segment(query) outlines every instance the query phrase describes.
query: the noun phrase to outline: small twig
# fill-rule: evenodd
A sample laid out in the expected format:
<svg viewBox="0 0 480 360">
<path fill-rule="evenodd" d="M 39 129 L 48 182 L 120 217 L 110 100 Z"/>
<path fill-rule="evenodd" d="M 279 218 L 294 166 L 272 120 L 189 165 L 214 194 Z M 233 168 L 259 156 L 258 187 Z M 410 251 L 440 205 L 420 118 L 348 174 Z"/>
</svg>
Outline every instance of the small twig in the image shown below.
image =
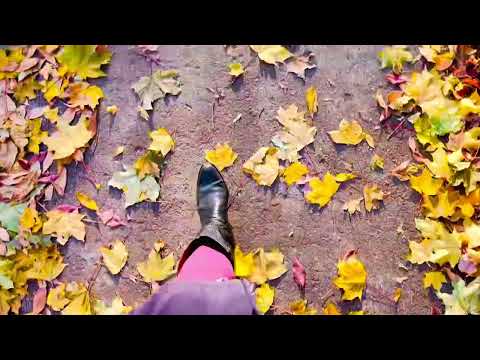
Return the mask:
<svg viewBox="0 0 480 360">
<path fill-rule="evenodd" d="M 89 294 L 96 280 L 101 269 L 102 264 L 101 261 L 98 261 L 95 268 L 94 272 L 90 278 L 88 287 L 87 290 Z"/>
<path fill-rule="evenodd" d="M 405 118 L 404 116 L 403 118 L 400 122 L 394 129 L 391 134 L 387 137 L 387 140 L 389 140 L 401 127 L 407 120 L 406 116 Z"/>
<path fill-rule="evenodd" d="M 264 109 L 263 107 L 258 116 L 259 120 L 264 111 Z"/>
</svg>

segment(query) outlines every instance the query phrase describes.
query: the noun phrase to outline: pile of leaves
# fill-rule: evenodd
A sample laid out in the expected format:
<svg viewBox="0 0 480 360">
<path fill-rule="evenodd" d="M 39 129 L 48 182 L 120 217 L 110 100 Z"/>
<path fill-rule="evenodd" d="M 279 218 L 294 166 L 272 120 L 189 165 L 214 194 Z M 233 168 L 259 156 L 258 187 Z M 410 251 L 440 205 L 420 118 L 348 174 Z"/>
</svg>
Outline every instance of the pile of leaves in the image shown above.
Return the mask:
<svg viewBox="0 0 480 360">
<path fill-rule="evenodd" d="M 432 287 L 445 306 L 445 314 L 480 314 L 480 267 L 480 227 L 478 223 L 480 199 L 480 159 L 478 155 L 480 147 L 480 97 L 478 92 L 480 88 L 480 56 L 477 48 L 469 45 L 426 45 L 418 48 L 418 55 L 414 56 L 405 46 L 390 46 L 379 54 L 383 68 L 391 68 L 392 72 L 385 77 L 395 88 L 384 96 L 378 91 L 377 100 L 382 110 L 380 122 L 400 122 L 400 126 L 412 126 L 416 135 L 408 141 L 414 162 L 407 160 L 391 171 L 392 175 L 403 181 L 409 181 L 410 187 L 421 195 L 422 217 L 415 219 L 415 225 L 421 236 L 421 241 L 410 241 L 407 260 L 414 264 L 428 264 L 431 270 L 425 274 L 424 288 Z M 405 63 L 414 63 L 410 72 L 403 72 Z M 433 313 L 439 312 L 434 306 Z"/>
</svg>

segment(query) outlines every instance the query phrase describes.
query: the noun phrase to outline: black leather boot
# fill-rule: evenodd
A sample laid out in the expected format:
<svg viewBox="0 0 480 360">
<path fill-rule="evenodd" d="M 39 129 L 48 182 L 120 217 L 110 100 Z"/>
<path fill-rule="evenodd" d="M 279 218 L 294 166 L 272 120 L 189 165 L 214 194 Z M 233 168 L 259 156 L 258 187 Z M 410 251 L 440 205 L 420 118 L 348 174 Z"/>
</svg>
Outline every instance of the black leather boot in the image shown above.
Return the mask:
<svg viewBox="0 0 480 360">
<path fill-rule="evenodd" d="M 233 265 L 234 240 L 231 226 L 228 221 L 228 208 L 229 192 L 222 176 L 215 166 L 208 164 L 204 164 L 200 169 L 197 182 L 197 207 L 202 227 L 195 240 L 192 241 L 185 251 L 179 263 L 179 270 L 184 262 L 193 252 L 197 248 L 203 244 L 223 253 Z"/>
</svg>

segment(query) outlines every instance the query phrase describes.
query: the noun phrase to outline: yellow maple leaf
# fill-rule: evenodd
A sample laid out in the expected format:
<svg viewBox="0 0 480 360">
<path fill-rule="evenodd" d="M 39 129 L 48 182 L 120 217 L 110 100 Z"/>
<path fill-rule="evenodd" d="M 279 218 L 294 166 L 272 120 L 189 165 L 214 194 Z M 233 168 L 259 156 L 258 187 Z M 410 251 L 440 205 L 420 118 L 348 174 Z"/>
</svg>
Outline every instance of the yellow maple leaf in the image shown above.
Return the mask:
<svg viewBox="0 0 480 360">
<path fill-rule="evenodd" d="M 424 274 L 423 285 L 424 288 L 433 287 L 437 292 L 441 289 L 443 282 L 444 284 L 447 280 L 445 276 L 442 272 L 438 271 L 432 271 Z"/>
<path fill-rule="evenodd" d="M 356 298 L 361 299 L 364 288 L 365 290 L 367 273 L 363 264 L 355 255 L 351 255 L 345 260 L 339 261 L 337 265 L 338 271 L 338 276 L 333 282 L 336 286 L 344 291 L 342 295 L 342 300 L 352 300 Z"/>
<path fill-rule="evenodd" d="M 31 129 L 31 134 L 29 139 L 28 148 L 29 151 L 35 154 L 38 154 L 40 150 L 39 146 L 48 135 L 48 131 L 43 131 L 41 130 L 42 122 L 40 118 L 36 119 L 29 120 L 29 124 Z"/>
<path fill-rule="evenodd" d="M 22 81 L 20 81 L 15 89 L 14 96 L 18 102 L 23 103 L 27 100 L 32 100 L 36 98 L 35 90 L 39 90 L 43 87 L 35 80 L 35 76 L 31 76 L 26 79 Z"/>
<path fill-rule="evenodd" d="M 420 176 L 410 176 L 410 185 L 413 189 L 422 194 L 429 195 L 436 195 L 442 186 L 443 184 L 443 179 L 436 179 L 432 177 L 432 173 L 428 169 L 424 168 Z"/>
<path fill-rule="evenodd" d="M 401 73 L 403 69 L 403 65 L 405 62 L 409 62 L 413 61 L 413 56 L 406 48 L 406 46 L 400 45 L 395 45 L 393 46 L 388 46 L 383 49 L 378 55 L 381 62 L 381 67 L 384 68 L 388 67 L 392 68 L 393 72 L 397 74 Z"/>
<path fill-rule="evenodd" d="M 159 253 L 152 249 L 146 261 L 137 264 L 137 270 L 144 279 L 145 283 L 146 282 L 162 281 L 170 277 L 176 273 L 175 266 L 175 261 L 173 253 L 169 254 L 166 258 L 162 258 Z"/>
<path fill-rule="evenodd" d="M 375 153 L 371 160 L 370 167 L 372 170 L 383 169 L 384 167 L 384 159 L 380 156 L 376 154 Z"/>
<path fill-rule="evenodd" d="M 338 309 L 334 303 L 330 302 L 329 301 L 323 310 L 323 315 L 342 315 L 342 314 Z"/>
<path fill-rule="evenodd" d="M 446 151 L 442 148 L 439 148 L 432 153 L 433 161 L 428 161 L 426 164 L 429 169 L 436 178 L 442 178 L 449 181 L 452 175 L 452 172 L 449 166 L 448 159 Z"/>
<path fill-rule="evenodd" d="M 252 176 L 252 177 L 259 185 L 266 186 L 271 186 L 277 177 L 280 171 L 278 156 L 278 150 L 273 147 L 262 147 L 253 154 L 244 164 L 242 168 L 242 171 Z"/>
<path fill-rule="evenodd" d="M 307 306 L 307 300 L 303 299 L 300 299 L 289 304 L 289 313 L 292 315 L 316 315 L 317 313 L 317 309 L 313 308 Z"/>
<path fill-rule="evenodd" d="M 86 208 L 94 211 L 98 211 L 100 209 L 99 208 L 96 202 L 89 196 L 88 195 L 81 192 L 76 192 L 76 197 L 79 203 Z"/>
<path fill-rule="evenodd" d="M 245 70 L 243 67 L 244 66 L 240 63 L 231 63 L 233 64 L 229 64 L 229 74 L 232 76 L 237 77 L 243 74 L 244 74 Z"/>
<path fill-rule="evenodd" d="M 417 230 L 422 234 L 423 239 L 420 243 L 413 241 L 409 242 L 410 253 L 408 254 L 406 259 L 412 263 L 417 264 L 421 264 L 427 262 L 435 263 L 442 265 L 448 262 L 452 267 L 456 266 L 460 258 L 461 254 L 462 235 L 454 230 L 453 232 L 449 232 L 441 222 L 430 219 L 420 219 L 416 218 L 415 222 Z"/>
<path fill-rule="evenodd" d="M 291 164 L 283 171 L 282 176 L 282 177 L 288 186 L 290 186 L 296 183 L 306 175 L 307 175 L 309 171 L 307 167 L 303 164 L 299 162 L 295 162 Z"/>
<path fill-rule="evenodd" d="M 383 192 L 378 186 L 374 184 L 375 185 L 366 185 L 363 190 L 365 209 L 369 212 L 373 210 L 374 209 L 378 209 L 380 205 L 380 201 L 384 201 L 383 200 L 384 195 Z"/>
<path fill-rule="evenodd" d="M 115 105 L 110 105 L 112 106 L 107 106 L 106 111 L 111 114 L 115 116 L 118 111 L 118 107 Z"/>
<path fill-rule="evenodd" d="M 234 265 L 235 275 L 239 277 L 248 277 L 252 274 L 254 266 L 254 261 L 253 256 L 254 254 L 251 252 L 245 255 L 237 244 L 234 251 Z"/>
<path fill-rule="evenodd" d="M 306 146 L 314 141 L 317 130 L 315 127 L 309 125 L 304 118 L 304 112 L 298 112 L 298 106 L 291 104 L 286 110 L 281 107 L 278 111 L 277 121 L 283 125 L 283 129 L 274 135 L 272 142 L 279 150 L 278 157 L 283 160 L 287 160 L 291 162 L 297 161 L 299 157 L 298 152 Z"/>
<path fill-rule="evenodd" d="M 392 298 L 395 303 L 398 303 L 402 295 L 402 289 L 400 288 L 396 288 L 394 291 Z"/>
<path fill-rule="evenodd" d="M 110 272 L 111 274 L 115 275 L 119 273 L 125 265 L 127 261 L 128 257 L 128 252 L 126 247 L 124 243 L 120 240 L 116 240 L 110 247 L 101 247 L 100 249 L 101 255 L 102 253 L 103 262 Z"/>
<path fill-rule="evenodd" d="M 163 128 L 158 129 L 149 133 L 149 137 L 152 139 L 152 143 L 150 145 L 148 149 L 155 151 L 160 151 L 163 157 L 164 157 L 174 148 L 175 144 L 167 129 Z"/>
<path fill-rule="evenodd" d="M 53 160 L 63 159 L 73 154 L 77 149 L 86 145 L 92 138 L 94 134 L 89 128 L 89 122 L 86 117 L 82 116 L 76 125 L 71 125 L 67 122 L 60 119 L 57 123 L 57 130 L 47 138 L 43 140 L 44 144 L 47 145 L 48 149 L 53 152 Z"/>
<path fill-rule="evenodd" d="M 62 315 L 91 315 L 93 314 L 91 306 L 90 297 L 87 288 L 81 284 L 79 290 L 69 296 L 71 300 L 67 306 L 62 310 Z M 68 286 L 67 284 L 67 297 L 68 295 Z"/>
<path fill-rule="evenodd" d="M 307 89 L 305 93 L 305 97 L 307 108 L 311 116 L 313 116 L 318 110 L 318 105 L 317 92 L 315 87 L 313 86 L 312 86 Z"/>
<path fill-rule="evenodd" d="M 22 215 L 19 220 L 22 229 L 27 230 L 31 230 L 33 233 L 39 231 L 41 228 L 43 223 L 36 209 L 35 208 L 27 207 L 22 214 Z"/>
<path fill-rule="evenodd" d="M 58 109 L 57 107 L 53 108 L 48 107 L 43 113 L 44 117 L 48 119 L 50 122 L 55 123 L 59 120 Z"/>
<path fill-rule="evenodd" d="M 357 175 L 356 175 L 352 173 L 340 173 L 335 175 L 335 180 L 338 182 L 342 183 L 357 178 Z"/>
<path fill-rule="evenodd" d="M 47 219 L 43 225 L 43 234 L 47 235 L 51 234 L 57 238 L 57 242 L 64 246 L 69 239 L 72 236 L 79 240 L 84 241 L 85 239 L 85 225 L 82 221 L 85 215 L 75 212 L 68 213 L 58 210 L 51 210 L 46 213 Z"/>
<path fill-rule="evenodd" d="M 322 207 L 328 204 L 334 195 L 338 190 L 340 186 L 335 180 L 335 177 L 328 172 L 327 172 L 322 181 L 317 177 L 312 178 L 309 183 L 311 190 L 305 194 L 305 198 L 308 203 L 312 204 L 316 204 Z"/>
<path fill-rule="evenodd" d="M 97 45 L 65 45 L 56 57 L 60 65 L 59 73 L 63 76 L 65 73 L 78 75 L 82 80 L 88 78 L 98 78 L 107 75 L 101 70 L 101 66 L 110 62 L 112 54 L 109 50 L 104 47 L 101 47 Z"/>
<path fill-rule="evenodd" d="M 422 207 L 424 210 L 424 212 L 427 217 L 436 219 L 440 217 L 448 218 L 454 214 L 457 203 L 455 200 L 451 200 L 449 195 L 450 191 L 446 190 L 445 191 L 439 192 L 437 196 L 433 196 L 423 195 L 423 202 Z"/>
<path fill-rule="evenodd" d="M 253 258 L 253 268 L 251 273 L 248 277 L 248 280 L 257 284 L 260 285 L 264 283 L 269 280 L 273 280 L 278 278 L 287 272 L 287 268 L 284 263 L 284 256 L 278 249 L 274 249 L 270 252 L 266 252 L 261 248 L 254 253 Z"/>
<path fill-rule="evenodd" d="M 364 198 L 360 198 L 356 199 L 353 199 L 346 202 L 342 208 L 342 210 L 346 211 L 351 215 L 352 215 L 356 212 L 361 212 L 360 205 L 360 204 L 363 199 Z"/>
<path fill-rule="evenodd" d="M 63 258 L 56 246 L 50 246 L 48 247 L 41 247 L 37 249 L 30 249 L 24 257 L 28 257 L 28 261 L 31 262 L 31 267 L 25 272 L 24 276 L 28 279 L 51 281 L 58 277 L 67 265 L 63 263 Z M 16 260 L 20 263 L 26 260 L 21 254 Z"/>
<path fill-rule="evenodd" d="M 89 106 L 92 110 L 95 109 L 98 104 L 100 99 L 104 97 L 102 89 L 97 86 L 93 86 L 86 82 L 77 82 L 70 84 L 63 94 L 62 98 L 69 98 L 68 104 L 74 107 L 80 107 L 80 109 L 84 109 L 85 106 Z"/>
<path fill-rule="evenodd" d="M 136 160 L 134 164 L 134 167 L 137 172 L 139 178 L 141 179 L 145 178 L 145 176 L 149 175 L 153 175 L 156 177 L 160 177 L 160 166 L 163 160 L 162 155 L 156 151 L 152 151 L 150 150 Z"/>
<path fill-rule="evenodd" d="M 274 288 L 270 287 L 268 283 L 264 283 L 259 287 L 255 290 L 256 300 L 256 307 L 258 311 L 262 314 L 265 314 L 270 308 L 273 303 L 274 300 L 275 290 Z"/>
<path fill-rule="evenodd" d="M 206 151 L 205 158 L 208 162 L 212 164 L 220 171 L 224 169 L 233 165 L 238 156 L 229 145 L 226 143 L 222 145 L 218 143 L 213 150 Z"/>
<path fill-rule="evenodd" d="M 250 45 L 250 48 L 257 53 L 260 59 L 266 63 L 275 65 L 278 63 L 283 63 L 287 59 L 294 55 L 289 52 L 286 48 L 280 45 Z"/>
<path fill-rule="evenodd" d="M 331 138 L 333 142 L 340 144 L 354 145 L 358 144 L 365 139 L 370 147 L 374 148 L 374 142 L 372 136 L 364 132 L 362 128 L 358 122 L 354 120 L 350 121 L 343 119 L 339 125 L 339 130 L 330 131 L 328 133 Z"/>
<path fill-rule="evenodd" d="M 47 305 L 51 307 L 53 310 L 57 311 L 61 311 L 66 305 L 70 303 L 71 300 L 66 297 L 66 285 L 65 283 L 61 283 L 54 288 L 50 289 L 47 299 Z"/>
<path fill-rule="evenodd" d="M 95 315 L 125 315 L 131 312 L 134 309 L 130 306 L 125 306 L 122 299 L 118 295 L 113 299 L 110 307 L 105 304 L 102 300 L 96 300 L 94 303 L 94 311 Z"/>
</svg>

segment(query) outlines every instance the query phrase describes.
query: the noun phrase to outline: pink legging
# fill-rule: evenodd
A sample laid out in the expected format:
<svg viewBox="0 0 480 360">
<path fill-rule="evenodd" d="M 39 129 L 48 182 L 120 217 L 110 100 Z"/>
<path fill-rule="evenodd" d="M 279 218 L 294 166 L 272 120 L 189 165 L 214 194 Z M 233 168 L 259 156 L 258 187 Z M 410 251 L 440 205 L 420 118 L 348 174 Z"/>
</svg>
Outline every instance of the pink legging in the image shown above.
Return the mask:
<svg viewBox="0 0 480 360">
<path fill-rule="evenodd" d="M 185 261 L 180 271 L 177 276 L 177 281 L 215 281 L 222 278 L 232 279 L 235 277 L 234 270 L 232 265 L 225 255 L 207 246 L 202 245 L 195 250 Z"/>
</svg>

